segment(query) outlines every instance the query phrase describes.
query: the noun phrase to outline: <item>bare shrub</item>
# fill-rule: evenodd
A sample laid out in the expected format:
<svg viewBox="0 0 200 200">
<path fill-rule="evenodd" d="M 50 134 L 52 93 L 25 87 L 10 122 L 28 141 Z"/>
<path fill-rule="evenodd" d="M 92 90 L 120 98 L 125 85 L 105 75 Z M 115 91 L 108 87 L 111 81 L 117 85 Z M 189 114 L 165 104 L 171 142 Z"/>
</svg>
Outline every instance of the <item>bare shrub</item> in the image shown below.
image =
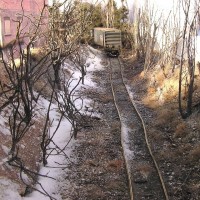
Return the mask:
<svg viewBox="0 0 200 200">
<path fill-rule="evenodd" d="M 161 148 L 159 147 L 162 146 L 163 143 L 165 138 L 162 131 L 160 131 L 154 128 L 149 128 L 148 131 L 149 138 L 151 142 L 152 150 L 153 148 L 156 152 L 157 148 Z"/>
<path fill-rule="evenodd" d="M 186 122 L 183 122 L 179 123 L 176 127 L 175 132 L 173 137 L 178 138 L 182 138 L 186 136 L 188 133 L 189 135 L 189 130 Z"/>
<path fill-rule="evenodd" d="M 196 162 L 200 160 L 200 145 L 198 145 L 194 147 L 194 150 L 193 148 L 189 154 L 189 160 L 192 161 Z"/>
<path fill-rule="evenodd" d="M 177 114 L 176 114 L 177 112 L 173 110 L 166 108 L 162 108 L 158 110 L 157 113 L 157 118 L 156 123 L 155 121 L 156 126 L 164 126 L 168 125 L 174 121 L 176 120 Z"/>
</svg>

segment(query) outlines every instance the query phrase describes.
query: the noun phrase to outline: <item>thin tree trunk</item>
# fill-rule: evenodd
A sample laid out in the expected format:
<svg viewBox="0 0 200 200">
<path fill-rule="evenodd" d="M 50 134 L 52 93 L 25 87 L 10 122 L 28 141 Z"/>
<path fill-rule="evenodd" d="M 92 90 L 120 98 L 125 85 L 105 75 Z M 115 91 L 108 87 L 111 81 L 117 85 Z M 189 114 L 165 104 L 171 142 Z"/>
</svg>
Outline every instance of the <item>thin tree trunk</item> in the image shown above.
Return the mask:
<svg viewBox="0 0 200 200">
<path fill-rule="evenodd" d="M 57 63 L 53 64 L 54 74 L 54 79 L 56 86 L 58 90 L 61 90 L 60 73 L 61 63 L 59 62 L 55 62 Z"/>
</svg>

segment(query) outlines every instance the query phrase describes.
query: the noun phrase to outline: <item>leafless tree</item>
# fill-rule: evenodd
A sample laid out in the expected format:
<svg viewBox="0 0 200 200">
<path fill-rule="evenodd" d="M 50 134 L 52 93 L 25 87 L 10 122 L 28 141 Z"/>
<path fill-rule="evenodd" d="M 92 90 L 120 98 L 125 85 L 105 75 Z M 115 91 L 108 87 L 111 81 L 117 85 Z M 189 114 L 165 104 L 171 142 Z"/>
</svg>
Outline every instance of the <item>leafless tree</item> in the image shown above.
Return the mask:
<svg viewBox="0 0 200 200">
<path fill-rule="evenodd" d="M 146 54 L 146 50 L 147 38 L 150 38 L 149 31 L 148 33 L 149 27 L 149 22 L 148 9 L 148 5 L 144 6 L 146 7 L 136 9 L 135 11 L 136 13 L 135 12 L 136 19 L 135 17 L 134 25 L 132 30 L 133 30 L 132 34 L 133 34 L 132 38 L 135 44 L 134 45 L 134 50 L 138 59 L 145 59 Z"/>
<path fill-rule="evenodd" d="M 199 16 L 200 7 L 199 5 L 200 1 L 188 1 L 182 0 L 182 4 L 185 17 L 185 20 L 183 28 L 183 33 L 182 48 L 180 64 L 179 85 L 179 110 L 182 117 L 185 118 L 192 114 L 192 109 L 193 95 L 194 87 L 193 89 L 194 83 L 194 75 L 196 62 L 195 58 L 196 50 L 196 40 L 197 28 Z"/>
<path fill-rule="evenodd" d="M 30 130 L 33 126 L 35 122 L 35 117 L 38 100 L 43 91 L 44 87 L 36 88 L 35 86 L 37 82 L 45 77 L 48 73 L 52 64 L 50 59 L 49 59 L 51 51 L 44 51 L 41 47 L 39 51 L 39 55 L 34 52 L 38 49 L 33 49 L 36 43 L 40 43 L 45 42 L 47 34 L 46 31 L 47 30 L 46 17 L 47 8 L 45 4 L 44 5 L 39 16 L 28 15 L 24 10 L 22 0 L 21 5 L 21 10 L 20 19 L 15 23 L 19 23 L 16 32 L 16 38 L 5 46 L 0 48 L 0 56 L 2 59 L 2 65 L 4 74 L 8 79 L 6 83 L 0 82 L 1 92 L 0 96 L 2 101 L 0 108 L 1 112 L 5 109 L 9 110 L 10 114 L 9 119 L 9 126 L 11 137 L 11 149 L 9 158 L 7 163 L 12 166 L 20 170 L 20 175 L 23 173 L 27 175 L 31 180 L 29 184 L 25 182 L 21 175 L 21 180 L 29 187 L 33 187 L 32 184 L 36 182 L 38 176 L 43 176 L 34 170 L 27 167 L 26 164 L 20 156 L 19 151 L 21 147 L 19 144 L 23 139 L 25 135 L 30 134 Z M 29 22 L 29 26 L 27 30 L 24 26 L 24 21 Z M 49 196 L 41 186 L 41 192 L 46 195 Z"/>
<path fill-rule="evenodd" d="M 45 10 L 45 4 L 43 8 L 40 15 L 35 22 L 29 26 L 34 28 L 25 36 L 28 37 L 28 42 L 25 44 L 20 41 L 26 39 L 24 35 L 22 24 L 23 19 L 27 18 L 31 19 L 31 17 L 22 12 L 22 18 L 18 22 L 18 26 L 16 34 L 16 39 L 11 43 L 1 49 L 0 53 L 2 58 L 4 71 L 9 79 L 9 83 L 6 85 L 1 84 L 1 97 L 4 97 L 4 101 L 0 108 L 1 110 L 7 106 L 9 106 L 12 114 L 10 115 L 9 120 L 10 131 L 12 136 L 12 146 L 11 151 L 13 155 L 15 155 L 17 144 L 23 137 L 33 124 L 34 113 L 34 109 L 37 101 L 40 95 L 40 91 L 38 94 L 34 94 L 33 88 L 38 79 L 48 70 L 48 65 L 45 69 L 40 67 L 46 64 L 48 53 L 34 63 L 33 59 L 33 55 L 32 48 L 36 39 L 36 37 L 40 35 L 40 27 L 43 22 L 43 18 Z M 23 12 L 23 5 L 22 10 Z M 16 59 L 18 62 L 17 64 Z M 18 57 L 18 59 L 15 58 Z"/>
<path fill-rule="evenodd" d="M 53 8 L 50 8 L 50 20 L 49 43 L 49 47 L 52 53 L 51 57 L 53 65 L 55 81 L 56 85 L 59 90 L 61 89 L 60 74 L 61 66 L 64 60 L 80 46 L 81 39 L 90 26 L 92 13 L 93 12 L 92 7 L 85 7 L 84 4 L 78 1 L 73 2 L 67 0 L 62 3 L 54 2 Z"/>
<path fill-rule="evenodd" d="M 47 165 L 47 159 L 55 150 L 58 154 L 62 154 L 67 157 L 64 151 L 54 141 L 54 137 L 62 121 L 63 117 L 67 118 L 72 124 L 74 137 L 76 137 L 78 129 L 78 121 L 81 115 L 75 104 L 75 100 L 73 95 L 74 91 L 85 75 L 85 64 L 77 51 L 80 47 L 81 43 L 81 38 L 88 29 L 90 22 L 91 11 L 89 7 L 86 9 L 81 6 L 77 6 L 78 2 L 66 1 L 61 4 L 54 1 L 53 6 L 47 9 L 45 4 L 39 16 L 31 16 L 24 12 L 23 3 L 21 3 L 22 11 L 20 20 L 15 22 L 19 24 L 16 33 L 16 38 L 6 46 L 0 48 L 0 56 L 2 59 L 5 76 L 8 77 L 8 82 L 0 82 L 1 91 L 0 96 L 2 100 L 0 107 L 1 111 L 7 108 L 10 112 L 9 123 L 11 138 L 11 153 L 8 161 L 9 165 L 19 168 L 21 173 L 25 173 L 37 183 L 35 176 L 40 174 L 26 167 L 26 163 L 23 162 L 19 154 L 20 145 L 18 145 L 25 135 L 29 133 L 30 128 L 34 126 L 37 103 L 47 86 L 49 87 L 49 106 L 44 121 L 45 122 L 41 134 L 41 141 L 42 159 L 43 165 Z M 73 53 L 80 65 L 77 65 L 81 71 L 82 77 L 74 87 L 70 89 L 68 88 L 70 84 L 71 80 L 65 80 L 65 76 L 59 74 L 65 59 Z M 57 99 L 58 107 L 62 110 L 56 130 L 50 134 L 50 129 L 52 122 L 50 119 L 50 110 L 52 103 Z M 28 20 L 29 24 L 28 32 L 24 30 L 23 20 Z M 37 43 L 42 43 L 39 49 L 39 54 L 35 54 Z M 39 87 L 35 87 L 41 79 L 45 83 Z M 46 195 L 49 196 L 41 186 L 41 192 Z M 48 12 L 49 21 L 46 21 L 46 12 Z M 50 143 L 53 144 L 54 147 L 50 147 Z M 27 185 L 29 188 L 34 186 Z M 18 57 L 18 63 L 15 61 Z M 63 98 L 61 104 L 61 97 Z"/>
<path fill-rule="evenodd" d="M 77 49 L 77 51 L 76 51 L 72 54 L 71 59 L 76 68 L 77 69 L 81 72 L 82 78 L 81 76 L 82 82 L 83 85 L 84 83 L 84 78 L 86 74 L 86 70 L 88 66 L 86 62 L 87 54 L 88 49 L 86 48 L 82 48 L 84 47 Z"/>
<path fill-rule="evenodd" d="M 156 61 L 157 61 L 163 69 L 166 64 L 171 64 L 173 73 L 178 59 L 180 62 L 179 89 L 179 99 L 178 97 L 179 105 L 179 110 L 183 118 L 188 117 L 192 112 L 193 93 L 194 91 L 193 84 L 194 86 L 194 76 L 196 61 L 196 40 L 197 30 L 199 27 L 199 0 L 180 0 L 178 1 L 174 1 L 171 9 L 166 16 L 162 12 L 160 16 L 158 16 L 157 12 L 152 3 L 152 7 L 146 0 L 146 4 L 143 7 L 135 9 L 135 21 L 134 28 L 132 32 L 131 40 L 138 59 L 142 57 L 144 58 L 144 70 L 146 70 L 150 67 L 154 57 L 155 45 L 157 41 L 159 43 L 159 47 L 156 52 L 158 57 Z M 162 33 L 162 37 L 158 38 L 158 34 Z M 182 22 L 184 18 L 184 23 Z"/>
<path fill-rule="evenodd" d="M 106 27 L 109 28 L 114 28 L 114 0 L 109 0 L 106 7 Z"/>
</svg>

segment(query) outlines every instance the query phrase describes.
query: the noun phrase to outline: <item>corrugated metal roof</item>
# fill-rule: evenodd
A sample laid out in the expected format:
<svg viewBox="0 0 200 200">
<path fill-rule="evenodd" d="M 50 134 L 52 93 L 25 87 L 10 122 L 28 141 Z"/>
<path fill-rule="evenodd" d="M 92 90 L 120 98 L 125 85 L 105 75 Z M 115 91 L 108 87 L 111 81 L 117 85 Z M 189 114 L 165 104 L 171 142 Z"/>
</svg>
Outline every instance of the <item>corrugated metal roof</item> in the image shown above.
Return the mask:
<svg viewBox="0 0 200 200">
<path fill-rule="evenodd" d="M 120 30 L 115 28 L 109 28 L 101 27 L 97 27 L 93 29 L 97 30 L 108 31 L 113 31 L 120 32 Z"/>
</svg>

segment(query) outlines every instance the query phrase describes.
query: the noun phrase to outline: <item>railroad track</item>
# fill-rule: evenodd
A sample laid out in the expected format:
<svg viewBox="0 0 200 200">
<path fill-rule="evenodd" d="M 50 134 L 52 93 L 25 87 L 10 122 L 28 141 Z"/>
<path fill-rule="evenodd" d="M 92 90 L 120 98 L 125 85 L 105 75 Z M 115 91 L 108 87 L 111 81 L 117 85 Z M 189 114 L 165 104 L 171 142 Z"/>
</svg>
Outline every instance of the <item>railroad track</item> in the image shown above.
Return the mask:
<svg viewBox="0 0 200 200">
<path fill-rule="evenodd" d="M 152 200 L 169 200 L 166 188 L 161 173 L 154 157 L 151 150 L 148 140 L 146 128 L 143 119 L 138 110 L 134 101 L 130 96 L 127 86 L 126 86 L 123 74 L 123 66 L 119 58 L 109 58 L 110 76 L 110 80 L 114 102 L 118 113 L 121 124 L 121 139 L 122 145 L 128 177 L 129 183 L 130 195 L 130 199 L 133 200 L 151 199 Z"/>
</svg>

